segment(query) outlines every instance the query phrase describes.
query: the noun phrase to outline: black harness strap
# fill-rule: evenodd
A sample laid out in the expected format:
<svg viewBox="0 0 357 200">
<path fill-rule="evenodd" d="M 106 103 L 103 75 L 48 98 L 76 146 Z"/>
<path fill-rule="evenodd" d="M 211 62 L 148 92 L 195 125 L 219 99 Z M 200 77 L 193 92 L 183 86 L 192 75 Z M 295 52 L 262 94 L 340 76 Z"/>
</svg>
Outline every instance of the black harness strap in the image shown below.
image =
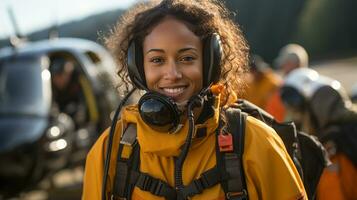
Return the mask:
<svg viewBox="0 0 357 200">
<path fill-rule="evenodd" d="M 218 162 L 221 168 L 227 172 L 229 177 L 227 181 L 223 181 L 222 186 L 226 194 L 226 199 L 239 200 L 248 199 L 247 189 L 245 181 L 242 158 L 243 158 L 244 146 L 244 140 L 245 126 L 246 114 L 242 113 L 239 109 L 233 108 L 228 108 L 225 113 L 228 121 L 228 132 L 232 134 L 233 138 L 233 151 L 229 152 L 217 152 L 217 159 L 224 162 Z M 218 147 L 216 151 L 219 151 Z"/>
<path fill-rule="evenodd" d="M 226 116 L 228 120 L 228 131 L 233 135 L 233 151 L 225 152 L 221 152 L 217 144 L 216 146 L 217 162 L 217 166 L 203 173 L 200 177 L 178 191 L 165 182 L 159 179 L 153 177 L 148 174 L 139 171 L 140 159 L 140 149 L 136 139 L 137 131 L 135 124 L 128 124 L 128 128 L 124 132 L 119 145 L 117 165 L 112 198 L 115 199 L 126 199 L 130 200 L 132 192 L 135 186 L 144 191 L 148 191 L 154 195 L 164 197 L 168 200 L 176 200 L 179 194 L 185 199 L 201 193 L 206 189 L 220 183 L 226 194 L 226 199 L 239 200 L 247 200 L 248 198 L 243 168 L 242 158 L 244 147 L 244 137 L 246 114 L 240 112 L 240 110 L 235 108 L 228 108 L 226 111 Z M 131 155 L 127 158 L 122 157 L 123 150 L 125 145 L 132 148 Z M 219 134 L 220 130 L 217 130 L 217 135 Z"/>
<path fill-rule="evenodd" d="M 130 183 L 136 186 L 142 190 L 147 191 L 154 195 L 164 197 L 169 200 L 174 199 L 176 199 L 176 190 L 169 185 L 165 182 L 159 179 L 154 178 L 148 174 L 137 171 L 131 171 L 131 178 Z"/>
<path fill-rule="evenodd" d="M 134 188 L 136 186 L 142 190 L 147 191 L 157 196 L 162 196 L 169 200 L 173 200 L 177 198 L 177 191 L 165 182 L 139 171 L 140 159 L 140 149 L 136 139 L 136 125 L 130 123 L 124 132 L 119 145 L 119 146 L 115 178 L 112 199 L 131 199 L 131 195 Z M 205 172 L 197 179 L 187 186 L 186 186 L 179 191 L 182 197 L 187 198 L 202 193 L 206 189 L 211 187 L 219 183 L 223 180 L 227 179 L 227 173 L 224 174 L 216 167 Z M 125 145 L 126 145 L 132 148 L 132 152 L 128 158 L 124 158 L 122 155 L 123 151 Z"/>
<path fill-rule="evenodd" d="M 116 171 L 113 188 L 113 192 L 112 199 L 131 199 L 131 191 L 133 188 L 130 183 L 130 178 L 129 174 L 130 170 L 134 168 L 138 168 L 139 162 L 139 147 L 136 140 L 137 133 L 136 124 L 129 123 L 127 127 L 122 136 L 121 140 L 119 144 L 117 163 L 116 167 Z M 122 157 L 123 150 L 125 145 L 130 146 L 128 147 L 133 149 L 129 157 L 127 158 Z"/>
<path fill-rule="evenodd" d="M 215 167 L 201 174 L 200 178 L 197 179 L 193 181 L 187 186 L 186 186 L 180 191 L 182 194 L 183 198 L 191 197 L 198 194 L 202 193 L 204 190 L 209 188 L 219 183 L 223 180 L 228 179 L 227 174 L 219 170 L 219 168 Z"/>
<path fill-rule="evenodd" d="M 130 183 L 140 188 L 141 190 L 150 192 L 150 193 L 155 195 L 164 197 L 169 200 L 177 198 L 177 192 L 180 192 L 181 196 L 185 199 L 201 193 L 206 189 L 211 187 L 219 183 L 224 179 L 227 179 L 227 174 L 223 174 L 219 169 L 215 167 L 205 172 L 197 179 L 193 181 L 187 186 L 178 191 L 177 191 L 172 187 L 165 182 L 159 179 L 154 178 L 148 174 L 136 171 L 131 171 Z"/>
</svg>

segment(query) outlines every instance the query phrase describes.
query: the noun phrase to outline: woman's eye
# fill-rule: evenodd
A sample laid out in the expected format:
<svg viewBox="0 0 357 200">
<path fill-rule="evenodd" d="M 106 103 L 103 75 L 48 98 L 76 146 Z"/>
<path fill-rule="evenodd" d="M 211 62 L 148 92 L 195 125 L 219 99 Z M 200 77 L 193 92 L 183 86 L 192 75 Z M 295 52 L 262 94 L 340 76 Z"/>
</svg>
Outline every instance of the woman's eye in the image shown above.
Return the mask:
<svg viewBox="0 0 357 200">
<path fill-rule="evenodd" d="M 191 62 L 195 60 L 196 58 L 192 56 L 185 56 L 180 59 L 180 60 L 184 62 Z"/>
<path fill-rule="evenodd" d="M 163 61 L 163 59 L 161 58 L 156 57 L 151 59 L 150 58 L 150 62 L 157 64 L 164 62 Z"/>
</svg>

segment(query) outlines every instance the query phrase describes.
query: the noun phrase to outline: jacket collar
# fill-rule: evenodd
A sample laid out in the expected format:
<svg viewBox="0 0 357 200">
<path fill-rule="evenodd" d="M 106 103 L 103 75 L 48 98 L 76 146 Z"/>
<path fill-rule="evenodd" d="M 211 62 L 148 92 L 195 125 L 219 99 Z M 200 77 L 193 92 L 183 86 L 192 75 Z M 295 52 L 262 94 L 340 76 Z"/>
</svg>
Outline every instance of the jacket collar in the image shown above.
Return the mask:
<svg viewBox="0 0 357 200">
<path fill-rule="evenodd" d="M 137 139 L 141 149 L 145 153 L 152 153 L 157 154 L 163 156 L 179 156 L 181 146 L 183 145 L 186 139 L 188 132 L 188 120 L 186 120 L 183 127 L 177 133 L 173 134 L 162 133 L 154 130 L 141 119 L 138 109 L 137 105 L 131 105 L 123 108 L 121 119 L 122 118 L 123 123 L 133 123 L 137 124 Z M 191 147 L 193 148 L 198 145 L 209 136 L 215 133 L 216 128 L 218 127 L 219 121 L 220 100 L 220 95 L 213 97 L 212 102 L 206 103 L 202 112 L 197 121 L 194 129 L 192 145 Z M 202 130 L 205 130 L 206 134 L 202 134 Z M 201 135 L 203 137 L 196 138 Z"/>
</svg>

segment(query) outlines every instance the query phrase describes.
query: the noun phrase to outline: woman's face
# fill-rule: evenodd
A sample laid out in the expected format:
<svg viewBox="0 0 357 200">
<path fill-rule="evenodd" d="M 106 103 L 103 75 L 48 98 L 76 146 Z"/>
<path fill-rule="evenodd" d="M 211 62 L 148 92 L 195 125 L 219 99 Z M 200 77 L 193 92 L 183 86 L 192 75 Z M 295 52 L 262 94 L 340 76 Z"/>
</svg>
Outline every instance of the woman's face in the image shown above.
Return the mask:
<svg viewBox="0 0 357 200">
<path fill-rule="evenodd" d="M 145 37 L 143 44 L 144 68 L 147 86 L 149 90 L 155 91 L 172 98 L 177 102 L 183 102 L 187 100 L 192 96 L 198 93 L 201 89 L 203 84 L 202 69 L 202 43 L 199 37 L 189 30 L 185 24 L 178 20 L 172 17 L 167 17 L 153 28 L 151 32 Z"/>
</svg>

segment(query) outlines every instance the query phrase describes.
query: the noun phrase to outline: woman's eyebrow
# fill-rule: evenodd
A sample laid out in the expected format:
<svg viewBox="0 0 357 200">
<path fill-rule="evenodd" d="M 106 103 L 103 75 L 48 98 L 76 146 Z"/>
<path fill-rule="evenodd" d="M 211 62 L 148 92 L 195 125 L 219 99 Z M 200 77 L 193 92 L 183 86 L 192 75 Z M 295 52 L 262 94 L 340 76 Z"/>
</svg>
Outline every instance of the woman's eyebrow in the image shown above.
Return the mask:
<svg viewBox="0 0 357 200">
<path fill-rule="evenodd" d="M 197 49 L 192 47 L 187 47 L 189 48 L 183 48 L 178 51 L 180 53 L 190 50 L 197 51 Z"/>
<path fill-rule="evenodd" d="M 197 51 L 197 49 L 192 47 L 186 47 L 188 48 L 183 48 L 178 51 L 178 53 L 180 53 L 191 50 L 196 51 Z M 147 54 L 151 52 L 158 52 L 162 53 L 166 52 L 162 49 L 150 49 L 145 53 Z"/>
<path fill-rule="evenodd" d="M 151 49 L 147 51 L 146 54 L 147 54 L 151 52 L 159 52 L 163 53 L 166 52 L 162 49 Z"/>
</svg>

